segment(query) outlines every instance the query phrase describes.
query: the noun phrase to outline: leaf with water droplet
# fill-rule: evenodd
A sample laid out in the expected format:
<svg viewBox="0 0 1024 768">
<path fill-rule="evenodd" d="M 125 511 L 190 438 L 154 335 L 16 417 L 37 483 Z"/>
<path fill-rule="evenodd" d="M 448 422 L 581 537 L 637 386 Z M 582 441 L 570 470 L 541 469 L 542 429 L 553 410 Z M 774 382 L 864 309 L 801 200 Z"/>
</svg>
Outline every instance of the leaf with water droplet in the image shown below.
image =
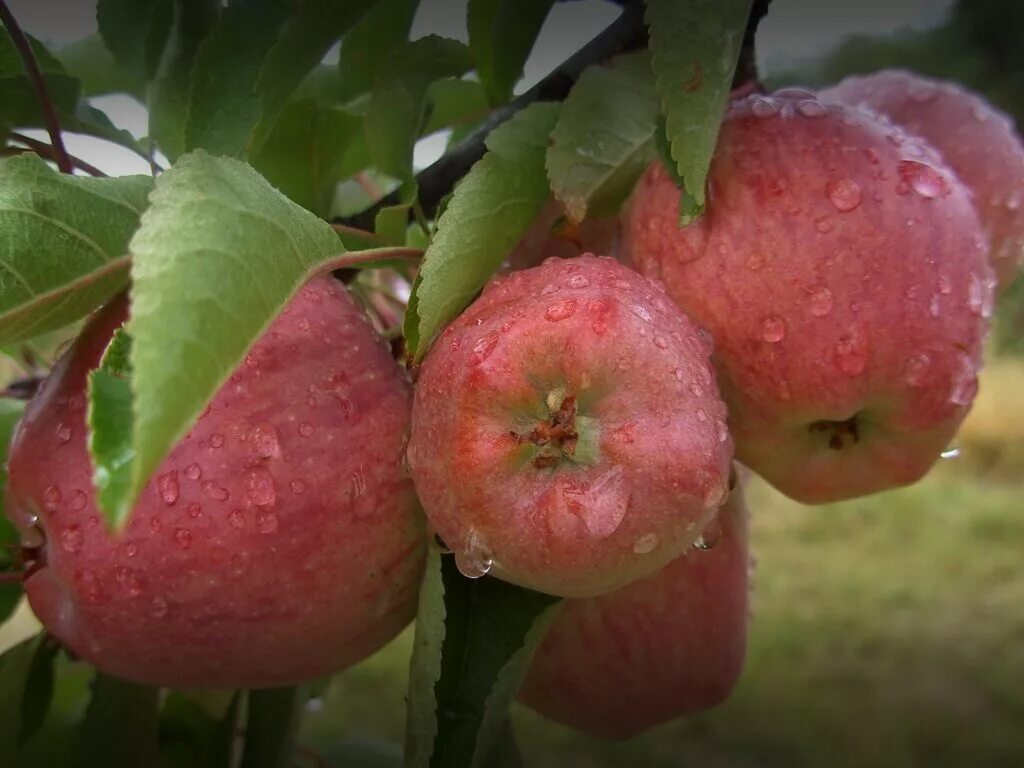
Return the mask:
<svg viewBox="0 0 1024 768">
<path fill-rule="evenodd" d="M 531 655 L 547 627 L 558 598 L 517 587 L 489 576 L 473 580 L 461 576 L 451 555 L 442 556 L 437 548 L 432 546 L 421 591 L 410 680 L 406 741 L 406 765 L 421 768 L 429 766 L 477 766 L 489 763 L 492 749 L 504 733 L 508 708 L 516 692 Z"/>
<path fill-rule="evenodd" d="M 646 19 L 650 29 L 650 48 L 653 53 L 653 68 L 666 122 L 666 132 L 675 171 L 683 179 L 686 192 L 680 205 L 681 223 L 685 225 L 703 211 L 707 174 L 733 78 L 751 5 L 751 0 L 647 0 Z M 698 83 L 695 79 L 695 68 L 702 72 Z"/>
</svg>

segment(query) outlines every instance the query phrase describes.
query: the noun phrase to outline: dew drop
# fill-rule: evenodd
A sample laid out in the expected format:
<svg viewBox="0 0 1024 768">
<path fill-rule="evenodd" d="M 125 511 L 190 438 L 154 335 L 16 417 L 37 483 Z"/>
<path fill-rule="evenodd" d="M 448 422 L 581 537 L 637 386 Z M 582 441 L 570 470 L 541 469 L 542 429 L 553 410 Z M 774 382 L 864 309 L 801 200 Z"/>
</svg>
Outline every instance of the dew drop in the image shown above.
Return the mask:
<svg viewBox="0 0 1024 768">
<path fill-rule="evenodd" d="M 575 274 L 568 279 L 566 283 L 567 287 L 574 289 L 580 289 L 588 287 L 590 283 L 589 279 L 583 275 L 579 274 Z"/>
<path fill-rule="evenodd" d="M 63 423 L 60 423 L 57 428 L 57 436 L 59 441 L 63 444 L 68 443 L 70 440 L 72 435 L 72 431 L 71 427 Z"/>
<path fill-rule="evenodd" d="M 467 544 L 464 551 L 456 551 L 454 556 L 458 570 L 466 577 L 472 579 L 478 579 L 488 574 L 493 566 L 493 559 L 483 542 L 479 534 L 474 530 L 470 530 L 467 537 Z"/>
<path fill-rule="evenodd" d="M 812 288 L 809 303 L 810 313 L 815 317 L 826 317 L 832 312 L 834 304 L 834 298 L 832 292 L 826 287 L 821 286 Z"/>
<path fill-rule="evenodd" d="M 693 547 L 701 551 L 710 551 L 719 543 L 722 537 L 723 531 L 722 525 L 717 513 L 707 524 L 695 541 Z"/>
<path fill-rule="evenodd" d="M 103 600 L 103 593 L 101 584 L 99 579 L 94 572 L 88 570 L 84 570 L 76 574 L 76 579 L 77 585 L 86 603 L 94 605 L 101 603 Z"/>
<path fill-rule="evenodd" d="M 302 422 L 298 428 L 299 434 L 303 437 L 308 437 L 312 435 L 314 431 L 314 428 L 312 424 L 308 422 Z"/>
<path fill-rule="evenodd" d="M 57 509 L 62 499 L 62 494 L 58 484 L 52 484 L 45 489 L 44 494 L 44 505 L 46 509 L 53 511 Z"/>
<path fill-rule="evenodd" d="M 633 552 L 637 554 L 648 554 L 654 551 L 658 544 L 658 538 L 656 534 L 652 533 L 641 536 L 635 541 L 633 547 Z"/>
<path fill-rule="evenodd" d="M 187 512 L 188 516 L 194 519 L 199 518 L 202 514 L 202 505 L 198 502 L 191 502 L 187 507 Z"/>
<path fill-rule="evenodd" d="M 252 442 L 253 449 L 257 455 L 266 458 L 274 458 L 280 456 L 281 452 L 279 441 L 278 433 L 275 427 L 269 423 L 259 423 L 251 431 L 249 436 Z"/>
<path fill-rule="evenodd" d="M 941 307 L 940 298 L 938 294 L 934 294 L 931 298 L 929 305 L 929 313 L 931 317 L 936 318 L 940 317 Z"/>
<path fill-rule="evenodd" d="M 653 342 L 656 347 L 663 350 L 668 348 L 668 342 L 664 337 L 660 336 L 655 336 Z"/>
<path fill-rule="evenodd" d="M 952 446 L 941 452 L 940 457 L 943 459 L 953 459 L 957 458 L 961 455 L 960 448 Z"/>
<path fill-rule="evenodd" d="M 263 534 L 270 534 L 277 531 L 279 524 L 277 515 L 273 512 L 269 510 L 262 510 L 257 513 L 255 520 L 256 527 L 259 532 Z"/>
<path fill-rule="evenodd" d="M 932 83 L 922 81 L 914 84 L 909 88 L 908 94 L 911 100 L 922 103 L 933 100 L 937 94 L 938 90 L 936 85 Z"/>
<path fill-rule="evenodd" d="M 234 509 L 229 513 L 228 520 L 230 525 L 235 528 L 240 529 L 244 527 L 245 523 L 245 519 L 244 512 L 239 509 Z"/>
<path fill-rule="evenodd" d="M 546 311 L 544 316 L 546 320 L 554 322 L 562 321 L 571 317 L 575 314 L 578 303 L 575 299 L 564 299 L 549 306 Z"/>
<path fill-rule="evenodd" d="M 206 495 L 211 498 L 218 501 L 224 501 L 228 499 L 230 495 L 228 490 L 220 486 L 212 480 L 202 481 L 201 488 Z"/>
<path fill-rule="evenodd" d="M 912 355 L 908 358 L 904 366 L 905 380 L 908 385 L 915 388 L 921 387 L 926 382 L 931 362 L 930 356 L 925 352 L 921 352 Z"/>
<path fill-rule="evenodd" d="M 60 535 L 60 541 L 62 549 L 67 552 L 73 554 L 80 551 L 84 543 L 84 535 L 79 526 L 73 525 L 64 529 Z"/>
<path fill-rule="evenodd" d="M 815 221 L 815 227 L 818 232 L 826 234 L 834 230 L 835 225 L 831 218 L 827 216 L 823 216 Z"/>
<path fill-rule="evenodd" d="M 782 341 L 786 335 L 786 326 L 783 320 L 780 318 L 772 316 L 764 319 L 761 324 L 761 337 L 765 342 L 772 343 L 777 343 Z"/>
<path fill-rule="evenodd" d="M 210 436 L 209 443 L 212 448 L 220 448 L 224 443 L 225 439 L 224 434 L 216 433 Z"/>
<path fill-rule="evenodd" d="M 496 331 L 492 330 L 487 333 L 476 342 L 471 351 L 467 361 L 470 366 L 474 366 L 479 365 L 489 357 L 497 345 L 501 335 Z"/>
<path fill-rule="evenodd" d="M 844 213 L 852 211 L 859 207 L 862 201 L 862 194 L 860 186 L 851 179 L 832 179 L 826 183 L 825 189 L 826 195 L 834 207 L 839 211 Z"/>
<path fill-rule="evenodd" d="M 247 492 L 246 497 L 249 502 L 257 506 L 264 506 L 273 504 L 276 499 L 276 489 L 272 476 L 265 469 L 257 468 L 250 471 L 247 478 Z"/>
<path fill-rule="evenodd" d="M 776 100 L 769 97 L 758 97 L 752 99 L 750 103 L 751 112 L 755 117 L 762 118 L 770 117 L 778 113 L 780 109 L 780 105 Z"/>
<path fill-rule="evenodd" d="M 178 547 L 182 549 L 187 549 L 191 546 L 192 540 L 192 535 L 190 530 L 186 528 L 178 528 L 175 530 L 174 537 L 175 541 Z"/>
<path fill-rule="evenodd" d="M 124 567 L 119 567 L 115 569 L 115 579 L 122 590 L 132 597 L 138 596 L 142 591 L 141 581 L 138 575 L 131 569 Z"/>
<path fill-rule="evenodd" d="M 917 194 L 927 199 L 933 199 L 947 196 L 953 191 L 948 180 L 931 166 L 921 162 L 910 160 L 902 160 L 897 167 L 901 179 L 908 184 Z"/>
<path fill-rule="evenodd" d="M 133 542 L 129 542 L 125 547 L 125 552 L 126 556 L 130 558 L 134 558 L 138 553 L 138 546 Z"/>
<path fill-rule="evenodd" d="M 70 507 L 73 511 L 80 511 L 84 509 L 88 502 L 88 496 L 83 490 L 76 490 L 72 495 Z"/>
<path fill-rule="evenodd" d="M 962 406 L 970 405 L 978 391 L 977 370 L 974 363 L 968 355 L 962 352 L 956 352 L 956 367 L 954 371 L 952 387 L 949 398 L 951 403 Z"/>
<path fill-rule="evenodd" d="M 179 496 L 179 483 L 176 469 L 171 471 L 157 477 L 157 486 L 160 497 L 168 506 L 173 506 L 176 502 Z"/>
<path fill-rule="evenodd" d="M 867 358 L 866 344 L 855 337 L 843 337 L 836 343 L 835 352 L 837 365 L 842 372 L 849 376 L 856 376 L 861 374 L 866 366 Z"/>
<path fill-rule="evenodd" d="M 806 99 L 797 103 L 796 110 L 805 117 L 812 118 L 819 118 L 824 117 L 827 113 L 827 108 L 821 102 L 816 99 Z"/>
<path fill-rule="evenodd" d="M 150 527 L 153 532 L 156 533 L 162 530 L 162 523 L 159 517 L 154 517 L 150 519 Z"/>
<path fill-rule="evenodd" d="M 653 318 L 649 310 L 644 306 L 640 304 L 633 304 L 630 308 L 631 311 L 635 316 L 648 323 L 652 322 Z"/>
<path fill-rule="evenodd" d="M 185 477 L 190 480 L 197 480 L 201 478 L 202 474 L 202 467 L 197 463 L 193 463 L 186 466 L 184 473 Z"/>
</svg>

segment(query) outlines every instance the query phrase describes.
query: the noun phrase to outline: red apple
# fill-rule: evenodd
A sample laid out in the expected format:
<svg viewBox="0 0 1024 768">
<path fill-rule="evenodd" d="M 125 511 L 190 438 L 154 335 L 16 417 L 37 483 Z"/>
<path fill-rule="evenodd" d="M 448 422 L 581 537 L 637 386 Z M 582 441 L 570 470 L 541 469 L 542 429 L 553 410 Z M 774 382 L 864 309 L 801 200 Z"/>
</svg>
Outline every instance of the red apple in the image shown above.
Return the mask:
<svg viewBox="0 0 1024 768">
<path fill-rule="evenodd" d="M 145 487 L 124 532 L 113 535 L 99 519 L 92 487 L 85 417 L 87 373 L 97 365 L 112 334 L 126 316 L 123 299 L 100 312 L 59 362 L 27 410 L 11 448 L 7 511 L 21 527 L 37 526 L 46 538 L 24 586 L 33 609 L 46 628 L 75 653 L 109 674 L 149 684 L 180 687 L 257 687 L 289 684 L 318 677 L 361 659 L 391 639 L 414 615 L 424 550 L 412 485 L 402 467 L 402 451 L 410 420 L 411 394 L 407 379 L 342 285 L 327 278 L 312 280 L 284 310 Z"/>
<path fill-rule="evenodd" d="M 992 262 L 1001 287 L 1005 288 L 1017 273 L 1024 258 L 1024 145 L 1011 120 L 981 97 L 952 82 L 934 80 L 907 71 L 889 70 L 862 77 L 850 77 L 820 95 L 823 99 L 864 106 L 886 116 L 912 134 L 924 138 L 940 152 L 948 164 L 973 191 L 975 206 L 990 241 Z"/>
<path fill-rule="evenodd" d="M 565 217 L 561 205 L 553 198 L 543 208 L 508 257 L 507 262 L 509 270 L 520 270 L 539 265 L 548 258 L 573 258 L 588 252 L 617 258 L 619 235 L 621 225 L 619 216 L 589 218 L 575 226 Z"/>
<path fill-rule="evenodd" d="M 479 576 L 486 572 L 523 586 L 562 596 L 586 596 L 609 591 L 658 569 L 690 546 L 725 496 L 732 446 L 724 421 L 725 412 L 709 365 L 709 343 L 656 285 L 610 258 L 586 256 L 569 260 L 555 259 L 496 280 L 438 339 L 423 363 L 417 385 L 408 455 L 417 490 L 432 527 L 455 553 L 463 573 Z"/>
<path fill-rule="evenodd" d="M 744 662 L 748 616 L 748 570 L 747 511 L 738 486 L 704 534 L 700 547 L 694 547 L 655 574 L 612 593 L 593 598 L 565 601 L 535 653 L 519 694 L 520 700 L 543 716 L 600 738 L 628 739 L 657 724 L 717 705 L 729 695 L 738 680 Z"/>
<path fill-rule="evenodd" d="M 992 279 L 985 239 L 967 190 L 931 147 L 871 113 L 842 105 L 822 103 L 807 91 L 788 90 L 772 96 L 754 96 L 733 103 L 724 120 L 711 167 L 706 212 L 687 228 L 678 227 L 680 191 L 660 163 L 650 167 L 635 189 L 624 224 L 624 257 L 646 275 L 663 280 L 669 295 L 715 338 L 715 361 L 740 459 L 789 496 L 804 502 L 821 502 L 857 496 L 917 481 L 951 441 L 976 392 L 982 341 L 992 307 Z"/>
</svg>

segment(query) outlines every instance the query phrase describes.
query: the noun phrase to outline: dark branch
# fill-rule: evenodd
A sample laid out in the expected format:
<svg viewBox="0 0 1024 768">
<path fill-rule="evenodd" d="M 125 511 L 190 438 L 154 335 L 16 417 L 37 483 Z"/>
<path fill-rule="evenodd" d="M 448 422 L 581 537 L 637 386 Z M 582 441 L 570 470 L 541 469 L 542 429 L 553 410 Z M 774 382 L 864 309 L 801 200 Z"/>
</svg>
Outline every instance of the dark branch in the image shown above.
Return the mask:
<svg viewBox="0 0 1024 768">
<path fill-rule="evenodd" d="M 767 13 L 772 0 L 753 0 L 753 2 L 745 31 L 741 49 L 732 85 L 733 92 L 745 86 L 751 86 L 756 89 L 760 89 L 759 77 L 757 68 L 755 43 L 758 26 Z"/>
<path fill-rule="evenodd" d="M 433 164 L 418 174 L 419 200 L 426 215 L 431 218 L 435 215 L 439 204 L 455 185 L 485 153 L 485 138 L 497 127 L 508 120 L 516 113 L 534 102 L 564 100 L 584 70 L 591 65 L 603 62 L 621 53 L 645 47 L 647 43 L 647 34 L 643 19 L 643 3 L 623 3 L 625 9 L 615 22 L 532 88 L 508 104 L 496 110 L 471 134 Z M 382 208 L 398 204 L 399 198 L 397 192 L 383 198 L 370 208 L 356 215 L 342 219 L 345 224 L 362 229 L 373 229 L 376 215 Z"/>
<path fill-rule="evenodd" d="M 57 154 L 53 146 L 21 134 L 12 132 L 8 135 L 11 140 L 25 145 L 28 151 L 32 152 L 46 159 L 57 162 Z M 105 173 L 87 162 L 75 156 L 65 153 L 73 166 L 95 177 L 107 177 Z"/>
<path fill-rule="evenodd" d="M 26 73 L 34 88 L 42 110 L 54 153 L 54 160 L 61 172 L 69 174 L 73 173 L 73 165 L 64 145 L 60 126 L 54 105 L 47 88 L 46 83 L 28 39 L 20 27 L 4 1 L 0 0 L 0 19 L 7 30 L 22 60 Z"/>
</svg>

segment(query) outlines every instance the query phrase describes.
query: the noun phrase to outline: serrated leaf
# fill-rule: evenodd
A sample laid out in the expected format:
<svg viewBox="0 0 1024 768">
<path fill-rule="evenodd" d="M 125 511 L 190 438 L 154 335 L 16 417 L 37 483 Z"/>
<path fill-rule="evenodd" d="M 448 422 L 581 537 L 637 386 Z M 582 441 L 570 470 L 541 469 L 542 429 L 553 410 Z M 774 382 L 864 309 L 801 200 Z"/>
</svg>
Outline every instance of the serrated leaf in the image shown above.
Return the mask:
<svg viewBox="0 0 1024 768">
<path fill-rule="evenodd" d="M 290 0 L 250 0 L 229 6 L 210 35 L 202 44 L 196 59 L 185 134 L 185 149 L 204 149 L 213 153 L 231 156 L 241 156 L 265 140 L 286 100 L 301 81 L 320 61 L 333 44 L 379 0 L 307 0 L 298 4 Z"/>
<path fill-rule="evenodd" d="M 165 46 L 172 22 L 174 0 L 97 0 L 96 17 L 99 33 L 108 49 L 120 66 L 131 72 L 137 73 L 143 80 L 149 80 L 155 73 Z"/>
<path fill-rule="evenodd" d="M 533 651 L 542 637 L 558 598 L 527 590 L 493 578 L 467 579 L 457 570 L 453 556 L 443 556 L 432 547 L 421 592 L 411 666 L 406 741 L 406 765 L 419 768 L 468 768 L 493 762 L 488 759 L 495 744 L 507 735 L 507 713 Z"/>
<path fill-rule="evenodd" d="M 27 155 L 0 160 L 0 344 L 27 339 L 82 318 L 126 285 L 128 273 L 128 242 L 138 225 L 153 179 L 142 176 L 101 179 L 74 177 L 57 173 L 35 155 Z"/>
<path fill-rule="evenodd" d="M 752 0 L 646 0 L 652 64 L 666 122 L 669 143 L 678 174 L 684 179 L 685 191 L 680 208 L 682 223 L 687 223 L 703 211 L 707 174 L 736 66 Z"/>
<path fill-rule="evenodd" d="M 138 768 L 157 764 L 157 750 L 159 689 L 132 683 L 97 673 L 92 686 L 92 695 L 80 728 L 80 743 L 75 755 L 75 768 Z"/>
<path fill-rule="evenodd" d="M 302 689 L 297 687 L 287 687 L 256 690 L 248 692 L 248 709 L 245 744 L 240 768 L 288 768 L 293 750 L 295 737 L 300 720 L 301 706 L 306 699 Z"/>
<path fill-rule="evenodd" d="M 7 477 L 7 454 L 14 430 L 24 410 L 25 402 L 8 398 L 0 398 L 0 572 L 11 569 L 15 565 L 14 557 L 20 536 L 13 525 L 4 514 L 3 503 Z M 0 583 L 0 624 L 4 623 L 13 613 L 19 602 L 23 592 L 20 584 Z"/>
<path fill-rule="evenodd" d="M 174 5 L 174 17 L 164 57 L 150 88 L 149 99 L 149 133 L 167 157 L 174 161 L 185 151 L 185 130 L 190 93 L 192 70 L 200 47 L 217 22 L 220 12 L 220 0 L 178 0 Z"/>
<path fill-rule="evenodd" d="M 150 205 L 132 242 L 132 313 L 127 329 L 132 338 L 132 390 L 134 394 L 131 481 L 127 491 L 105 510 L 109 520 L 123 520 L 149 477 L 195 419 L 248 350 L 315 267 L 344 250 L 329 225 L 290 201 L 245 163 L 200 152 L 185 156 L 158 178 Z"/>
<path fill-rule="evenodd" d="M 342 40 L 337 71 L 338 82 L 335 97 L 340 101 L 346 101 L 371 89 L 380 64 L 388 58 L 393 50 L 406 41 L 420 0 L 381 0 Z"/>
<path fill-rule="evenodd" d="M 378 70 L 373 95 L 366 116 L 365 127 L 367 140 L 374 163 L 377 169 L 407 184 L 413 181 L 413 150 L 424 122 L 428 88 L 433 81 L 442 78 L 460 76 L 470 69 L 471 63 L 467 47 L 457 41 L 432 35 L 405 44 L 394 51 Z M 406 200 L 411 201 L 412 194 L 407 190 Z"/>
<path fill-rule="evenodd" d="M 361 119 L 343 110 L 321 107 L 313 98 L 289 101 L 266 140 L 250 158 L 251 164 L 276 187 L 298 204 L 324 217 L 328 216 L 337 182 L 370 164 Z"/>
<path fill-rule="evenodd" d="M 30 37 L 29 41 L 46 83 L 48 94 L 63 129 L 99 137 L 137 151 L 137 145 L 129 132 L 117 129 L 103 112 L 90 106 L 84 98 L 80 81 L 66 73 L 62 64 L 37 40 Z M 44 128 L 47 124 L 34 86 L 24 73 L 22 61 L 6 29 L 0 27 L 0 127 Z"/>
<path fill-rule="evenodd" d="M 133 400 L 130 381 L 131 369 L 130 355 L 131 337 L 121 328 L 114 333 L 98 367 L 89 374 L 88 381 L 89 404 L 87 414 L 89 429 L 88 443 L 94 466 L 93 481 L 98 494 L 100 509 L 116 509 L 117 500 L 124 496 L 130 486 L 132 461 L 134 457 L 132 442 L 134 416 L 132 412 Z M 107 518 L 111 526 L 117 528 L 125 522 L 123 517 Z"/>
<path fill-rule="evenodd" d="M 46 716 L 53 690 L 53 666 L 58 646 L 44 633 L 24 641 L 8 650 L 0 658 L 0 711 L 3 715 L 0 719 L 0 754 L 9 759 L 16 755 L 19 749 L 39 728 Z"/>
<path fill-rule="evenodd" d="M 585 71 L 564 102 L 547 152 L 546 165 L 553 192 L 571 221 L 579 223 L 586 217 L 592 204 L 599 209 L 598 215 L 615 211 L 629 194 L 636 180 L 654 156 L 654 140 L 659 121 L 660 107 L 651 72 L 649 53 L 643 51 L 621 57 L 609 67 L 594 67 Z"/>
<path fill-rule="evenodd" d="M 525 109 L 491 133 L 487 140 L 488 152 L 458 184 L 450 201 L 438 220 L 436 232 L 424 260 L 415 294 L 416 298 L 407 313 L 407 326 L 416 325 L 417 333 L 406 333 L 407 346 L 416 361 L 422 359 L 436 335 L 465 308 L 515 245 L 549 198 L 549 188 L 544 167 L 548 138 L 557 121 L 559 106 L 551 103 L 537 103 Z"/>
<path fill-rule="evenodd" d="M 142 99 L 145 92 L 145 82 L 140 76 L 125 69 L 117 63 L 98 34 L 93 34 L 61 47 L 53 53 L 68 73 L 80 80 L 85 95 L 98 96 L 113 93 L 127 93 Z"/>
<path fill-rule="evenodd" d="M 426 135 L 447 128 L 474 124 L 486 118 L 490 108 L 486 93 L 479 82 L 471 80 L 448 78 L 433 82 L 428 89 L 428 119 L 422 133 Z"/>
<path fill-rule="evenodd" d="M 515 85 L 522 76 L 523 69 L 554 0 L 469 0 L 467 15 L 469 42 L 478 74 L 493 104 L 502 104 L 511 97 Z"/>
</svg>

